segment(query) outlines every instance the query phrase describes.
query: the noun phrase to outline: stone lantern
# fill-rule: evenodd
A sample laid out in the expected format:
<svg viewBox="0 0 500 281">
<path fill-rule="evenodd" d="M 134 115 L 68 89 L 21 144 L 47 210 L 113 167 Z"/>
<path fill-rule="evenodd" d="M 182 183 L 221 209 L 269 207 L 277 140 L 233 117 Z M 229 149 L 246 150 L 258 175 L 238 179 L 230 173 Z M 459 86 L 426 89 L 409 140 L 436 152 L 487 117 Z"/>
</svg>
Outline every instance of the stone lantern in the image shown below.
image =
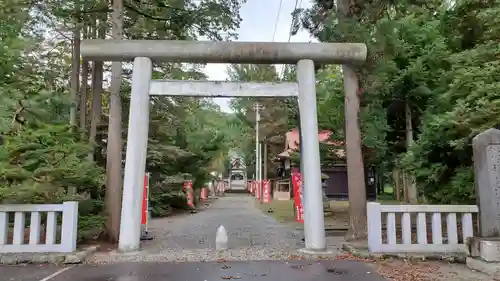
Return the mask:
<svg viewBox="0 0 500 281">
<path fill-rule="evenodd" d="M 322 173 L 321 176 L 321 182 L 322 186 L 323 198 L 324 201 L 327 200 L 326 194 L 327 182 L 326 182 L 329 177 L 327 175 Z"/>
<path fill-rule="evenodd" d="M 324 214 L 327 215 L 331 215 L 332 213 L 332 211 L 330 205 L 329 200 L 326 195 L 327 182 L 326 182 L 329 177 L 328 175 L 322 173 L 321 176 L 321 180 L 323 196 L 323 204 Z"/>
</svg>

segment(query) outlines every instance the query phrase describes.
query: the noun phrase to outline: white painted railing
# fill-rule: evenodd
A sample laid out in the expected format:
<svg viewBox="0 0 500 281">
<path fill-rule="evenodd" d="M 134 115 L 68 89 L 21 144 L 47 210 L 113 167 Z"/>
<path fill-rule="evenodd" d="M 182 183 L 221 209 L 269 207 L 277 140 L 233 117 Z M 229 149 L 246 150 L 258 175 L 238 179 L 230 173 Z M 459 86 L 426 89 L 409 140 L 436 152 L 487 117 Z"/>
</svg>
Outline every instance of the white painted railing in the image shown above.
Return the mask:
<svg viewBox="0 0 500 281">
<path fill-rule="evenodd" d="M 78 202 L 71 201 L 60 204 L 18 204 L 0 205 L 0 253 L 45 252 L 73 252 L 76 248 L 78 216 Z M 26 229 L 26 218 L 28 213 L 30 214 L 29 221 L 29 227 Z M 62 214 L 62 223 L 60 227 L 58 225 L 58 217 Z M 45 235 L 45 241 L 40 241 L 40 233 Z M 29 232 L 29 239 L 24 238 Z M 13 229 L 8 226 L 12 226 L 13 220 Z"/>
<path fill-rule="evenodd" d="M 384 205 L 372 202 L 367 204 L 368 226 L 368 247 L 370 252 L 379 253 L 447 253 L 468 252 L 465 241 L 474 234 L 472 214 L 478 212 L 478 207 L 474 205 Z M 457 224 L 457 213 L 461 218 L 461 238 L 459 241 L 459 232 Z M 446 215 L 446 222 L 444 226 L 446 234 L 443 235 L 442 213 Z M 430 219 L 431 225 L 431 239 L 428 239 L 428 219 Z M 414 223 L 416 226 L 416 233 L 412 232 Z M 401 220 L 398 225 L 396 218 L 400 216 Z M 386 231 L 381 230 L 384 222 Z M 401 235 L 400 239 L 397 234 Z"/>
</svg>

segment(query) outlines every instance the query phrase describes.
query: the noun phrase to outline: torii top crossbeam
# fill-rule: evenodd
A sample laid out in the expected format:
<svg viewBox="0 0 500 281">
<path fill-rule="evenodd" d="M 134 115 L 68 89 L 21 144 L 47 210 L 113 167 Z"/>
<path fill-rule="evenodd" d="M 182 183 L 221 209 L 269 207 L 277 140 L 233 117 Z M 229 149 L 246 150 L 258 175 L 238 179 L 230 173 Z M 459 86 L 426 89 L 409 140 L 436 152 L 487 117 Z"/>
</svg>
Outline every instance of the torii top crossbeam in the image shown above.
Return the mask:
<svg viewBox="0 0 500 281">
<path fill-rule="evenodd" d="M 205 63 L 242 63 L 265 64 L 296 64 L 299 60 L 308 59 L 318 63 L 331 64 L 358 63 L 365 61 L 367 54 L 367 46 L 362 43 L 309 43 L 251 42 L 235 42 L 201 41 L 161 40 L 116 40 L 91 39 L 81 41 L 81 56 L 87 60 L 106 61 L 130 61 L 137 57 L 147 57 L 155 61 Z"/>
</svg>

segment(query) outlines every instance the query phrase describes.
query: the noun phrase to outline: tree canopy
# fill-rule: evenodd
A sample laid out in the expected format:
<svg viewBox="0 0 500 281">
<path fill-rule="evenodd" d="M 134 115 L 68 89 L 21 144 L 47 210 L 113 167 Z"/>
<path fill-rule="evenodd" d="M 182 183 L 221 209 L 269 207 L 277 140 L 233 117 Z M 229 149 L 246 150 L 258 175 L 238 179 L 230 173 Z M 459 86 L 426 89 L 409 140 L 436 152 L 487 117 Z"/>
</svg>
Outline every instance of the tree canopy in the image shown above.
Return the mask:
<svg viewBox="0 0 500 281">
<path fill-rule="evenodd" d="M 292 34 L 302 28 L 322 42 L 365 42 L 369 51 L 367 62 L 355 68 L 360 84 L 360 126 L 363 146 L 372 151 L 364 156 L 365 164 L 376 166 L 389 185 L 392 170 L 401 170 L 415 178 L 419 199 L 439 203 L 469 203 L 475 201 L 471 141 L 478 133 L 498 125 L 500 85 L 498 81 L 499 73 L 500 1 L 459 0 L 455 1 L 415 0 L 394 1 L 384 0 L 350 0 L 348 6 L 337 7 L 333 1 L 316 0 L 310 9 L 297 9 L 293 14 Z M 117 113 L 110 109 L 117 104 L 111 89 L 111 64 L 81 60 L 77 46 L 82 39 L 116 36 L 117 17 L 111 17 L 114 4 L 104 0 L 38 1 L 7 0 L 0 4 L 0 170 L 0 198 L 1 202 L 28 203 L 59 202 L 71 199 L 80 200 L 80 233 L 83 239 L 99 235 L 108 215 L 104 202 L 108 186 L 105 179 L 107 148 L 110 116 Z M 166 215 L 167 206 L 186 208 L 181 186 L 184 179 L 193 179 L 196 191 L 210 179 L 210 172 L 226 173 L 230 150 L 239 150 L 247 162 L 247 170 L 253 173 L 255 141 L 255 102 L 261 105 L 261 140 L 268 145 L 270 178 L 274 172 L 272 159 L 284 149 L 284 133 L 299 126 L 296 99 L 241 98 L 232 100 L 233 113 L 224 113 L 212 100 L 183 97 L 153 97 L 151 103 L 147 172 L 151 172 L 151 199 L 154 216 Z M 129 2 L 123 0 L 122 37 L 128 39 L 234 40 L 241 20 L 239 10 L 245 0 L 183 0 Z M 332 131 L 331 140 L 344 141 L 344 102 L 343 74 L 340 66 L 320 66 L 317 73 L 318 122 L 320 129 Z M 289 66 L 279 72 L 274 65 L 232 65 L 228 70 L 229 80 L 253 81 L 295 80 L 295 69 Z M 154 63 L 153 79 L 205 80 L 202 64 Z M 126 143 L 131 67 L 124 62 L 122 79 L 118 82 L 123 148 Z M 322 158 L 331 160 L 328 149 L 321 149 Z"/>
<path fill-rule="evenodd" d="M 367 44 L 369 52 L 367 63 L 358 69 L 362 89 L 361 124 L 364 145 L 375 150 L 375 157 L 370 161 L 385 168 L 386 173 L 395 167 L 403 169 L 415 175 L 420 196 L 432 202 L 445 203 L 469 203 L 475 200 L 473 178 L 471 141 L 474 136 L 486 129 L 498 126 L 496 115 L 499 85 L 494 77 L 498 72 L 498 18 L 493 15 L 500 10 L 500 2 L 467 0 L 451 1 L 382 1 L 353 1 L 349 11 L 351 16 L 348 20 L 338 21 L 335 5 L 325 5 L 325 1 L 315 1 L 311 9 L 295 11 L 296 29 L 305 28 L 319 40 L 326 42 L 363 42 Z M 319 119 L 328 118 L 331 124 L 341 125 L 343 101 L 335 96 L 341 93 L 339 70 L 335 67 L 324 67 L 318 75 L 328 79 L 319 79 L 318 96 L 329 96 L 329 113 L 319 112 Z M 408 121 L 414 133 L 414 143 L 408 148 L 407 143 Z"/>
<path fill-rule="evenodd" d="M 80 237 L 87 239 L 100 235 L 107 214 L 104 204 L 106 185 L 104 172 L 106 166 L 108 119 L 110 115 L 109 83 L 110 73 L 108 64 L 101 65 L 97 62 L 80 61 L 76 76 L 79 90 L 77 94 L 78 103 L 71 94 L 72 55 L 79 60 L 79 54 L 71 51 L 83 38 L 102 38 L 109 36 L 112 7 L 107 1 L 33 1 L 9 0 L 0 4 L 0 14 L 2 21 L 0 36 L 0 131 L 2 138 L 0 153 L 0 201 L 16 203 L 54 203 L 72 199 L 80 200 Z M 154 216 L 166 215 L 168 207 L 187 208 L 182 188 L 184 179 L 194 180 L 194 189 L 198 191 L 210 178 L 210 171 L 225 172 L 229 150 L 235 147 L 234 118 L 223 112 L 212 100 L 174 97 L 152 97 L 151 102 L 149 140 L 146 171 L 151 173 L 151 200 Z M 241 21 L 239 9 L 244 1 L 238 0 L 216 1 L 149 1 L 138 3 L 124 1 L 123 22 L 123 36 L 127 39 L 175 39 L 196 40 L 203 37 L 215 40 L 235 39 L 235 30 Z M 154 79 L 207 79 L 202 70 L 204 65 L 155 63 L 153 74 Z M 130 65 L 124 64 L 124 75 L 121 83 L 120 92 L 123 115 L 122 124 L 122 141 L 126 143 L 130 86 Z M 70 121 L 71 108 L 78 108 L 79 126 Z M 126 157 L 124 148 L 122 162 Z"/>
</svg>

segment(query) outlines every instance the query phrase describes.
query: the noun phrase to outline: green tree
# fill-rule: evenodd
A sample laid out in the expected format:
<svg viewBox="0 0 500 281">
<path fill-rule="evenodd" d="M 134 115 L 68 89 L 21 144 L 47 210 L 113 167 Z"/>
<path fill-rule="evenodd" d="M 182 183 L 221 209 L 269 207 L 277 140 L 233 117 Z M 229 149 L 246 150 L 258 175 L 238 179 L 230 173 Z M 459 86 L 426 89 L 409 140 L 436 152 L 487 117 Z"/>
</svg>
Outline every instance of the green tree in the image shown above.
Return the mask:
<svg viewBox="0 0 500 281">
<path fill-rule="evenodd" d="M 295 27 L 304 27 L 321 41 L 353 41 L 364 42 L 368 45 L 369 55 L 367 62 L 359 71 L 363 91 L 361 98 L 361 124 L 364 145 L 374 151 L 374 157 L 369 161 L 388 171 L 394 168 L 404 169 L 407 174 L 415 176 L 419 193 L 423 198 L 439 203 L 460 202 L 471 202 L 474 198 L 472 165 L 471 160 L 471 138 L 485 129 L 496 126 L 495 115 L 497 106 L 495 102 L 496 84 L 493 79 L 498 69 L 495 58 L 498 50 L 495 39 L 498 34 L 498 19 L 492 16 L 499 8 L 499 1 L 484 2 L 472 0 L 445 2 L 427 0 L 422 2 L 392 1 L 353 2 L 351 19 L 338 22 L 334 4 L 327 8 L 322 1 L 316 1 L 311 9 L 299 10 L 295 13 L 301 24 Z M 318 98 L 323 97 L 322 91 L 334 92 L 328 95 L 329 111 L 319 112 L 319 119 L 338 124 L 342 117 L 342 105 L 336 92 L 343 92 L 339 87 L 339 79 L 332 79 L 327 73 L 335 73 L 334 68 L 328 68 L 319 73 Z M 384 176 L 389 179 L 389 172 Z"/>
<path fill-rule="evenodd" d="M 108 213 L 105 211 L 103 198 L 107 189 L 103 169 L 106 165 L 108 122 L 109 115 L 120 110 L 108 95 L 110 91 L 100 77 L 108 77 L 108 66 L 90 62 L 74 63 L 80 56 L 76 47 L 81 38 L 105 37 L 112 30 L 107 30 L 107 15 L 111 10 L 107 1 L 31 1 L 8 0 L 0 4 L 2 23 L 0 27 L 0 72 L 0 131 L 2 135 L 0 174 L 0 200 L 12 202 L 59 202 L 72 198 L 80 201 L 80 234 L 86 238 L 98 236 Z M 151 116 L 150 145 L 148 153 L 148 170 L 152 172 L 152 202 L 156 215 L 165 215 L 165 205 L 185 208 L 185 199 L 180 192 L 183 179 L 194 179 L 196 189 L 204 184 L 211 170 L 223 170 L 233 133 L 226 128 L 232 118 L 225 114 L 208 99 L 173 98 L 157 97 L 154 103 Z M 207 1 L 172 1 L 163 2 L 141 2 L 139 6 L 124 0 L 124 39 L 179 39 L 196 40 L 199 35 L 218 40 L 233 38 L 240 21 L 238 13 L 243 0 Z M 204 79 L 202 65 L 155 64 L 154 76 L 160 79 Z M 130 72 L 128 67 L 124 67 L 122 83 L 113 83 L 115 98 L 118 89 L 124 111 L 121 127 L 126 132 L 130 89 Z M 86 140 L 89 127 L 96 133 L 90 132 L 91 144 Z M 125 144 L 125 132 L 117 138 Z M 75 104 L 76 99 L 80 100 L 77 115 Z M 77 72 L 81 72 L 82 81 L 77 81 Z M 80 127 L 74 128 L 78 115 Z"/>
</svg>

